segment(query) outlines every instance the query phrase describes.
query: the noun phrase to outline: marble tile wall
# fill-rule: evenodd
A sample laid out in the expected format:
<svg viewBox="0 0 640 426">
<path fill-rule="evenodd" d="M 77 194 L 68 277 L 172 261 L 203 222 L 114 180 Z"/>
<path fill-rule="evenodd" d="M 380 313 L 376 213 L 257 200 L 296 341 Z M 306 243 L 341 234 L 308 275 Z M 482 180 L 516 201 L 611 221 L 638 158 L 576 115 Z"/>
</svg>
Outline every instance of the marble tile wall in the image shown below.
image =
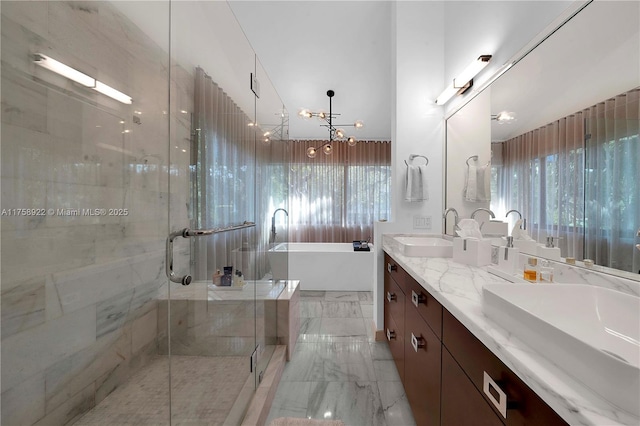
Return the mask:
<svg viewBox="0 0 640 426">
<path fill-rule="evenodd" d="M 108 2 L 92 1 L 3 1 L 1 10 L 2 116 L 1 179 L 2 209 L 41 209 L 40 215 L 16 215 L 7 210 L 2 214 L 1 317 L 2 359 L 2 424 L 66 424 L 103 399 L 158 353 L 158 293 L 164 283 L 164 242 L 169 227 L 188 224 L 190 116 L 193 96 L 193 74 L 168 60 L 169 56 Z M 32 53 L 44 53 L 90 75 L 133 97 L 134 104 L 127 106 L 33 64 Z M 62 214 L 77 209 L 126 209 L 115 215 Z M 188 265 L 189 245 L 181 241 L 176 248 L 176 263 Z M 166 1 L 167 37 L 170 10 Z M 173 97 L 169 105 L 169 75 Z"/>
</svg>

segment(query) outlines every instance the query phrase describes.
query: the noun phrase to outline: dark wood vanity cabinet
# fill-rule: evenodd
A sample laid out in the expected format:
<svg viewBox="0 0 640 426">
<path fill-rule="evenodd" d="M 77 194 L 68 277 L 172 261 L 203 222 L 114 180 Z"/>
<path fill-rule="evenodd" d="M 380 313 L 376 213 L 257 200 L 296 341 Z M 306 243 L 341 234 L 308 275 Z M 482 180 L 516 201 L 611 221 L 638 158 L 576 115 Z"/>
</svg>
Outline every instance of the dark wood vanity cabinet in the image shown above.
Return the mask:
<svg viewBox="0 0 640 426">
<path fill-rule="evenodd" d="M 565 421 L 559 416 L 430 294 L 392 259 L 389 255 L 385 253 L 385 294 L 384 325 L 390 347 L 417 425 L 508 425 L 567 425 Z"/>
<path fill-rule="evenodd" d="M 441 348 L 442 306 L 390 257 L 385 254 L 385 330 L 393 356 L 415 419 L 418 425 L 440 425 L 440 402 Z M 396 330 L 394 335 L 387 330 Z M 401 315 L 402 319 L 397 318 Z"/>
<path fill-rule="evenodd" d="M 466 375 L 470 383 L 486 402 L 495 415 L 506 425 L 566 425 L 567 423 L 505 365 L 481 342 L 449 312 L 444 309 L 443 316 L 443 344 Z"/>
<path fill-rule="evenodd" d="M 398 265 L 385 253 L 384 305 L 384 331 L 399 374 L 404 385 L 404 336 L 405 332 L 404 327 L 405 316 L 404 312 L 405 306 L 404 283 L 404 277 L 400 274 Z M 400 285 L 395 281 L 394 277 L 398 278 Z"/>
<path fill-rule="evenodd" d="M 404 388 L 417 425 L 440 425 L 440 418 L 441 353 L 442 347 L 441 342 L 434 332 L 421 316 L 413 305 L 408 297 L 406 301 L 407 306 L 405 310 L 405 337 Z"/>
<path fill-rule="evenodd" d="M 495 414 L 455 360 L 445 347 L 442 349 L 442 357 L 441 425 L 446 426 L 459 426 L 464 425 L 485 426 L 503 426 L 502 421 Z"/>
</svg>

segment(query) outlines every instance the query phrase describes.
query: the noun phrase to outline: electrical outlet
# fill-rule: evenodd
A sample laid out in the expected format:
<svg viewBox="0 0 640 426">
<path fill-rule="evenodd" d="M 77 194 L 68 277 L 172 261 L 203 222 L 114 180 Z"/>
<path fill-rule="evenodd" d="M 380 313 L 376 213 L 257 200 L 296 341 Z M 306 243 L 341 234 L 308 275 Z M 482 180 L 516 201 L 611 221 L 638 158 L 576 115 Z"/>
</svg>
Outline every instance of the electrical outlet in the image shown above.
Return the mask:
<svg viewBox="0 0 640 426">
<path fill-rule="evenodd" d="M 413 217 L 413 228 L 416 229 L 431 229 L 431 216 L 427 216 L 415 215 Z"/>
</svg>

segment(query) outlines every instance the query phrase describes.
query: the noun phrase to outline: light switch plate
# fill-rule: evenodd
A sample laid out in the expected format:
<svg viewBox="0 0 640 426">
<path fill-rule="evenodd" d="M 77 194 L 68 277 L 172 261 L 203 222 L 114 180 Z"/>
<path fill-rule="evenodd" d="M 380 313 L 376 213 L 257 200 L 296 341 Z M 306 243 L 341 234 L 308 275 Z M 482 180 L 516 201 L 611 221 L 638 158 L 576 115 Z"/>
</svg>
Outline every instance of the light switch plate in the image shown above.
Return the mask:
<svg viewBox="0 0 640 426">
<path fill-rule="evenodd" d="M 413 228 L 416 229 L 431 229 L 431 216 L 427 216 L 415 215 L 413 217 Z"/>
</svg>

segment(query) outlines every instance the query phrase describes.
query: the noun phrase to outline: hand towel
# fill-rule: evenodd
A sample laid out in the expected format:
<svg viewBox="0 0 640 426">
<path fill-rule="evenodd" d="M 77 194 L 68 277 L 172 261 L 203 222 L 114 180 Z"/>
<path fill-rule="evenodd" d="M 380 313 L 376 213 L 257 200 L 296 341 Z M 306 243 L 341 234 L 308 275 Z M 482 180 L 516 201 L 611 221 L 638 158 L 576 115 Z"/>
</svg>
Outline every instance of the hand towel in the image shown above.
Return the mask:
<svg viewBox="0 0 640 426">
<path fill-rule="evenodd" d="M 465 198 L 467 201 L 476 202 L 477 200 L 477 169 L 475 164 L 469 164 L 467 170 L 467 176 L 465 190 Z"/>
<path fill-rule="evenodd" d="M 407 165 L 406 191 L 405 200 L 409 202 L 419 202 L 428 200 L 427 170 L 426 165 L 415 166 L 413 165 Z"/>
<path fill-rule="evenodd" d="M 490 181 L 491 177 L 491 164 L 489 161 L 487 164 L 481 167 L 477 167 L 473 164 L 469 164 L 467 171 L 466 184 L 464 190 L 464 196 L 466 201 L 475 202 L 485 202 L 490 201 L 491 197 Z"/>
</svg>

